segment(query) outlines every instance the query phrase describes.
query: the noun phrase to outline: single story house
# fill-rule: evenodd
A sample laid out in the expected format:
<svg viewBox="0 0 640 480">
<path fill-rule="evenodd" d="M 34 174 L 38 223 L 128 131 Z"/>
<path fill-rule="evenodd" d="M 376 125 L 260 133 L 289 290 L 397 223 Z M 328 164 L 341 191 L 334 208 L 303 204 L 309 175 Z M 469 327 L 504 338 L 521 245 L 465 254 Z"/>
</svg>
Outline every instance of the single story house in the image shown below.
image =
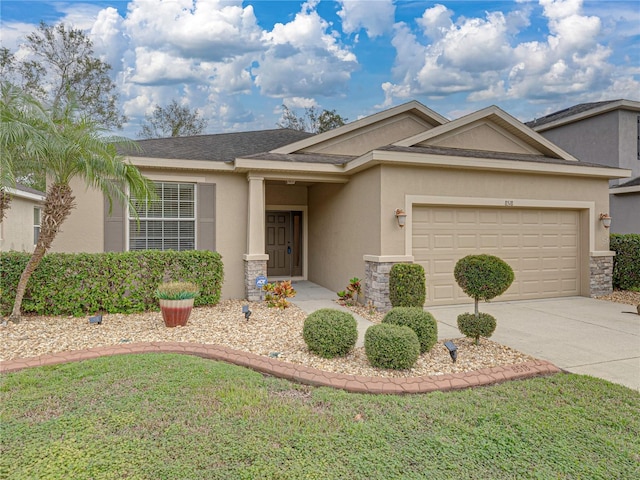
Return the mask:
<svg viewBox="0 0 640 480">
<path fill-rule="evenodd" d="M 5 217 L 0 223 L 0 253 L 12 250 L 16 251 L 33 252 L 40 230 L 40 221 L 45 197 L 45 193 L 18 183 L 12 188 L 7 188 L 6 192 L 10 195 L 11 201 Z"/>
<path fill-rule="evenodd" d="M 617 167 L 631 170 L 631 178 L 622 179 L 618 178 L 611 179 L 609 183 L 611 227 L 611 233 L 640 233 L 640 146 L 640 101 L 617 99 L 576 105 L 536 119 L 526 124 L 542 135 L 582 161 L 606 166 Z"/>
<path fill-rule="evenodd" d="M 507 300 L 602 294 L 611 290 L 612 254 L 600 214 L 609 211 L 609 179 L 629 177 L 628 170 L 583 163 L 497 107 L 490 107 L 452 121 L 413 100 L 316 136 L 284 129 L 264 131 L 138 141 L 142 150 L 127 157 L 157 184 L 160 201 L 140 208 L 140 227 L 128 211 L 115 208 L 109 216 L 102 194 L 74 185 L 78 208 L 66 222 L 53 247 L 55 251 L 116 251 L 148 248 L 209 249 L 221 252 L 225 267 L 224 298 L 259 299 L 261 292 L 255 281 L 262 274 L 270 279 L 306 279 L 335 291 L 343 290 L 352 276 L 363 278 L 365 300 L 382 310 L 388 308 L 388 272 L 395 262 L 418 262 L 426 268 L 427 306 L 471 302 L 455 283 L 452 270 L 458 259 L 468 254 L 489 253 L 503 258 L 515 269 L 515 282 L 500 299 Z"/>
</svg>

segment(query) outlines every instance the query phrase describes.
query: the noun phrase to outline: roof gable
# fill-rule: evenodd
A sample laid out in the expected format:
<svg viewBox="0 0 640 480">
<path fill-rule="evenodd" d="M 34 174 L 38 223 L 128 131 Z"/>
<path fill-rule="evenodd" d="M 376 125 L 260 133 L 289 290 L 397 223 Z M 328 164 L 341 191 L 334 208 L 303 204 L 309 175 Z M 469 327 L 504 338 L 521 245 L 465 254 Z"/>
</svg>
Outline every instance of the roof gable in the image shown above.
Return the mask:
<svg viewBox="0 0 640 480">
<path fill-rule="evenodd" d="M 362 155 L 374 149 L 387 145 L 447 123 L 447 119 L 418 102 L 413 101 L 361 119 L 343 126 L 283 147 L 273 150 L 272 153 L 284 154 L 299 153 L 312 153 L 330 155 Z"/>
<path fill-rule="evenodd" d="M 566 160 L 577 161 L 574 157 L 529 128 L 496 106 L 492 106 L 411 137 L 394 143 L 395 146 L 408 147 L 426 147 L 430 146 L 505 153 L 537 155 Z"/>
</svg>

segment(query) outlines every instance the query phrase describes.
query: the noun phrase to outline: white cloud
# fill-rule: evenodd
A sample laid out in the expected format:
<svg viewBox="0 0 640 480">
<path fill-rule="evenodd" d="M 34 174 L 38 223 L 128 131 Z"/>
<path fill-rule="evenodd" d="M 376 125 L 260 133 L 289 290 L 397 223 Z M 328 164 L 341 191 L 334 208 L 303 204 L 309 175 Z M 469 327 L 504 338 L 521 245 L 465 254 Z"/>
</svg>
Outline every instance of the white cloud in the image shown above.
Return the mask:
<svg viewBox="0 0 640 480">
<path fill-rule="evenodd" d="M 252 6 L 242 7 L 242 1 L 196 0 L 175 0 L 168 2 L 157 0 L 135 0 L 129 3 L 127 15 L 124 23 L 127 33 L 135 44 L 142 44 L 150 48 L 172 49 L 182 55 L 205 60 L 218 61 L 251 51 L 261 50 L 260 40 L 262 33 L 254 14 Z"/>
<path fill-rule="evenodd" d="M 578 98 L 586 92 L 599 91 L 610 91 L 615 81 L 619 92 L 623 85 L 631 87 L 637 83 L 632 74 L 616 80 L 615 70 L 610 62 L 612 50 L 602 43 L 602 23 L 596 15 L 583 15 L 583 0 L 538 0 L 549 34 L 538 41 L 518 41 L 519 30 L 529 27 L 533 4 L 524 2 L 511 12 L 486 12 L 484 18 L 460 17 L 455 21 L 453 11 L 439 4 L 427 9 L 416 21 L 428 41 L 422 44 L 406 24 L 397 24 L 392 42 L 397 51 L 393 72 L 395 81 L 382 83 L 386 106 L 393 103 L 393 98 L 408 98 L 423 95 L 433 98 L 468 91 L 467 100 L 474 102 L 486 102 L 494 100 L 526 99 L 567 102 L 566 97 Z M 620 96 L 628 98 L 633 91 L 629 90 Z"/>
<path fill-rule="evenodd" d="M 347 34 L 357 32 L 361 29 L 365 30 L 369 38 L 374 38 L 390 31 L 393 25 L 395 16 L 395 7 L 392 0 L 339 0 L 342 9 L 337 12 L 342 21 L 342 30 Z"/>
<path fill-rule="evenodd" d="M 312 97 L 318 95 L 332 96 L 346 93 L 348 82 L 351 77 L 351 72 L 357 68 L 357 60 L 352 52 L 338 42 L 336 33 L 330 30 L 330 25 L 315 11 L 315 3 L 309 2 L 304 4 L 293 20 L 285 24 L 277 23 L 270 32 L 265 32 L 263 36 L 267 49 L 260 59 L 259 65 L 251 71 L 255 76 L 255 83 L 265 95 L 277 97 Z"/>
</svg>

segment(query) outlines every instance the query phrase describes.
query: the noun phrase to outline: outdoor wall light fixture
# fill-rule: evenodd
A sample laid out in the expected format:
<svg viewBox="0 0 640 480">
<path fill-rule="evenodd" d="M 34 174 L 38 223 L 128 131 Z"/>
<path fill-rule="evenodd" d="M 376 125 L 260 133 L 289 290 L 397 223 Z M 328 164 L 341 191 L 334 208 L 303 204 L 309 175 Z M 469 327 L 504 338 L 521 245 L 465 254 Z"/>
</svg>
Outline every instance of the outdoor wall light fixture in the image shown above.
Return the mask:
<svg viewBox="0 0 640 480">
<path fill-rule="evenodd" d="M 452 341 L 448 341 L 444 343 L 445 347 L 447 348 L 452 359 L 453 363 L 455 363 L 457 359 L 457 346 L 454 345 Z"/>
<path fill-rule="evenodd" d="M 601 213 L 599 218 L 605 228 L 609 228 L 611 224 L 612 219 L 608 213 Z"/>
<path fill-rule="evenodd" d="M 394 214 L 397 220 L 399 228 L 403 228 L 406 224 L 406 219 L 407 215 L 405 211 L 402 209 L 394 209 Z"/>
<path fill-rule="evenodd" d="M 242 312 L 244 315 L 246 320 L 248 321 L 252 313 L 250 310 L 248 305 L 243 305 L 242 308 Z"/>
</svg>

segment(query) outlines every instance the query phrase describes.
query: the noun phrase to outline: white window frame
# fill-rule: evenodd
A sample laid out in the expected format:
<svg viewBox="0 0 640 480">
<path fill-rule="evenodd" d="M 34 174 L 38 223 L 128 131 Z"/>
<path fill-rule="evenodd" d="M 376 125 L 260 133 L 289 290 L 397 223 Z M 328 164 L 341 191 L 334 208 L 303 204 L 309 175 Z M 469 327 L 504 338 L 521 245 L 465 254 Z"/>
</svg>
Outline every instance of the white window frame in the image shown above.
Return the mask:
<svg viewBox="0 0 640 480">
<path fill-rule="evenodd" d="M 193 185 L 193 217 L 152 217 L 140 216 L 138 221 L 192 221 L 194 226 L 193 250 L 198 250 L 198 224 L 197 220 L 198 216 L 198 186 L 197 182 L 181 181 L 152 180 L 154 184 L 166 184 L 189 185 Z M 131 233 L 130 225 L 132 221 L 137 221 L 136 217 L 131 215 L 131 208 L 127 206 L 126 211 L 125 233 L 126 247 L 126 251 L 131 251 Z M 159 200 L 164 202 L 164 198 Z"/>
<path fill-rule="evenodd" d="M 33 211 L 34 215 L 33 222 L 33 242 L 34 246 L 37 245 L 41 231 L 42 213 L 42 206 L 34 206 Z M 38 221 L 36 224 L 36 212 L 38 212 Z M 37 236 L 36 233 L 36 228 L 37 230 Z"/>
</svg>

